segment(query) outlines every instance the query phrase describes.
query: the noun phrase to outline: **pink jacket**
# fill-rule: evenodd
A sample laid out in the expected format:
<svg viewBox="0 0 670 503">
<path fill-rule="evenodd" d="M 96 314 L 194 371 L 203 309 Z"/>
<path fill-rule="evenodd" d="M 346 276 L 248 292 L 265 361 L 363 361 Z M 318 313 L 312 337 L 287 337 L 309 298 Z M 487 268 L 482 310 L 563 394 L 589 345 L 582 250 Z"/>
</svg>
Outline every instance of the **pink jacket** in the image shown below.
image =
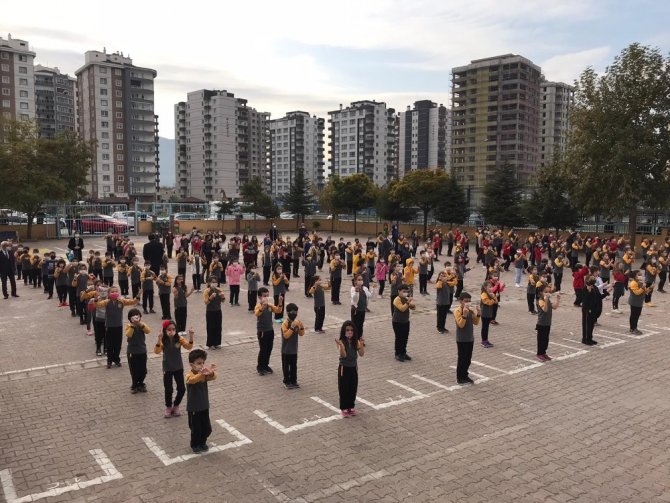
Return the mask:
<svg viewBox="0 0 670 503">
<path fill-rule="evenodd" d="M 385 280 L 389 270 L 387 263 L 377 262 L 375 269 L 375 277 L 378 281 L 381 280 Z"/>
<path fill-rule="evenodd" d="M 226 277 L 229 285 L 241 285 L 241 278 L 245 271 L 244 267 L 238 263 L 227 266 L 226 271 Z"/>
</svg>

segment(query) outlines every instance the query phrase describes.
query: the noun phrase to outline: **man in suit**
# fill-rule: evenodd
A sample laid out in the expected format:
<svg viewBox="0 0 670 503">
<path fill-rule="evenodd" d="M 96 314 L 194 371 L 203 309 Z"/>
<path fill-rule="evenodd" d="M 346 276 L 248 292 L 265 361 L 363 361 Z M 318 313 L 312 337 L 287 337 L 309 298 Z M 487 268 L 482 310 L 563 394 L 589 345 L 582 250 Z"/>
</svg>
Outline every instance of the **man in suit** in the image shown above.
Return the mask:
<svg viewBox="0 0 670 503">
<path fill-rule="evenodd" d="M 7 287 L 7 279 L 10 279 L 11 293 L 12 297 L 19 297 L 16 292 L 16 283 L 15 279 L 16 271 L 16 266 L 14 254 L 12 252 L 9 248 L 9 244 L 7 241 L 3 241 L 0 245 L 0 275 L 2 286 L 2 291 L 5 299 L 9 298 Z"/>
<path fill-rule="evenodd" d="M 163 258 L 165 255 L 163 244 L 160 243 L 159 236 L 150 233 L 148 243 L 143 246 L 143 256 L 144 260 L 150 262 L 152 271 L 157 275 L 160 273 L 159 269 L 163 262 Z"/>
<path fill-rule="evenodd" d="M 82 254 L 84 246 L 84 242 L 80 235 L 78 231 L 75 231 L 74 236 L 70 238 L 68 243 L 68 247 L 72 252 L 76 260 L 80 262 L 82 261 Z"/>
</svg>

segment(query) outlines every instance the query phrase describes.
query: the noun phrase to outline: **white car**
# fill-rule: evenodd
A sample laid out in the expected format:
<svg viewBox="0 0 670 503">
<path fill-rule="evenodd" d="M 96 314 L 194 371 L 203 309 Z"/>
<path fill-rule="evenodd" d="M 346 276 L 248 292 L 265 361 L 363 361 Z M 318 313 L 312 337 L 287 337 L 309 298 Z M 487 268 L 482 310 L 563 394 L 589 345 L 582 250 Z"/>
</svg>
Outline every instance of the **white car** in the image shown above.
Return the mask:
<svg viewBox="0 0 670 503">
<path fill-rule="evenodd" d="M 287 212 L 283 212 L 281 213 L 280 214 L 280 219 L 295 219 L 296 217 L 293 213 Z"/>
<path fill-rule="evenodd" d="M 125 221 L 128 225 L 135 226 L 135 216 L 137 212 L 138 221 L 152 221 L 152 215 L 148 213 L 144 212 L 128 211 L 118 211 L 113 213 L 112 213 L 111 217 L 118 220 Z"/>
</svg>

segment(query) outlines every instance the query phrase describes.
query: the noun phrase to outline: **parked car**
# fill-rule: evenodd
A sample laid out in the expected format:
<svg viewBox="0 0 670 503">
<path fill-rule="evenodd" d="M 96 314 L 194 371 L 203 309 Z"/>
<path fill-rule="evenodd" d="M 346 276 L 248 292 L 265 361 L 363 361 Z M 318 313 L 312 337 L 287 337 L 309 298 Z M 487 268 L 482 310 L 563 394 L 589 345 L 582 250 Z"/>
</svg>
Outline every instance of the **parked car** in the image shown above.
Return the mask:
<svg viewBox="0 0 670 503">
<path fill-rule="evenodd" d="M 296 217 L 293 213 L 289 212 L 283 212 L 281 213 L 280 214 L 280 219 L 295 219 Z"/>
<path fill-rule="evenodd" d="M 135 226 L 135 215 L 137 214 L 138 221 L 150 221 L 154 218 L 150 213 L 144 212 L 137 212 L 133 210 L 131 211 L 120 211 L 112 213 L 111 217 L 120 220 L 125 221 L 128 225 Z"/>
<path fill-rule="evenodd" d="M 114 233 L 124 234 L 134 230 L 134 226 L 130 225 L 124 220 L 113 218 L 110 216 L 97 213 L 92 213 L 88 214 L 82 214 L 80 218 L 80 228 L 82 233 L 106 233 L 111 230 Z"/>
</svg>

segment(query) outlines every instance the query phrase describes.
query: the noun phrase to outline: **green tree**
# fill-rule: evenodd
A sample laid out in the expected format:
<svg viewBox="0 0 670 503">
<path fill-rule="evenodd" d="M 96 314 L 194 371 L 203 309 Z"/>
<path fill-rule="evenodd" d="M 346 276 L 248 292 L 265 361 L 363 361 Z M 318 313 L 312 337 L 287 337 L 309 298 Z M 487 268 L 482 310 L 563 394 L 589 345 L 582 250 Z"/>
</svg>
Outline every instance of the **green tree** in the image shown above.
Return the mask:
<svg viewBox="0 0 670 503">
<path fill-rule="evenodd" d="M 442 223 L 457 224 L 462 224 L 467 221 L 469 214 L 469 210 L 466 199 L 465 193 L 458 183 L 455 177 L 451 176 L 447 180 L 445 188 L 446 195 L 441 198 L 435 210 L 435 218 Z"/>
<path fill-rule="evenodd" d="M 408 207 L 418 207 L 423 213 L 423 236 L 425 237 L 427 233 L 427 228 L 428 214 L 437 208 L 441 200 L 447 196 L 446 189 L 448 180 L 448 176 L 444 171 L 438 170 L 427 170 L 423 169 L 409 172 L 404 176 L 402 180 L 395 184 L 391 193 L 392 198 L 400 202 Z"/>
<path fill-rule="evenodd" d="M 612 217 L 629 215 L 629 236 L 634 245 L 637 226 L 638 208 L 661 208 L 667 205 L 670 186 L 668 163 L 670 152 L 670 59 L 663 56 L 660 50 L 634 43 L 621 52 L 603 74 L 599 75 L 591 67 L 584 70 L 576 83 L 575 102 L 570 117 L 572 128 L 561 170 L 569 184 L 569 192 L 573 201 L 588 214 L 602 214 Z"/>
<path fill-rule="evenodd" d="M 92 144 L 79 139 L 75 133 L 66 132 L 53 139 L 39 138 L 36 124 L 26 121 L 2 121 L 0 125 L 3 142 L 0 142 L 0 205 L 26 213 L 28 226 L 27 231 L 28 240 L 32 237 L 32 225 L 35 215 L 43 210 L 45 203 L 71 201 L 83 197 L 86 193 L 84 188 L 93 158 Z"/>
<path fill-rule="evenodd" d="M 225 220 L 225 216 L 234 214 L 236 210 L 236 206 L 234 202 L 227 197 L 225 192 L 226 191 L 222 190 L 221 195 L 221 200 L 216 204 L 217 208 L 216 212 L 222 221 Z"/>
<path fill-rule="evenodd" d="M 279 198 L 285 210 L 290 212 L 296 215 L 296 222 L 297 224 L 307 216 L 313 213 L 313 207 L 315 200 L 309 182 L 305 180 L 303 169 L 297 169 L 288 193 L 284 194 Z"/>
<path fill-rule="evenodd" d="M 261 214 L 261 210 L 265 210 L 272 205 L 271 198 L 269 204 L 268 201 L 269 197 L 265 191 L 266 189 L 265 184 L 260 177 L 252 177 L 251 179 L 244 183 L 240 189 L 240 195 L 243 203 L 242 207 L 242 211 L 254 214 L 254 219 L 259 214 Z"/>
<path fill-rule="evenodd" d="M 336 184 L 334 196 L 335 205 L 339 208 L 344 208 L 353 213 L 354 221 L 354 234 L 357 234 L 357 213 L 363 209 L 371 207 L 375 202 L 377 194 L 377 188 L 373 183 L 368 176 L 362 173 L 358 173 L 346 177 Z"/>
<path fill-rule="evenodd" d="M 393 222 L 408 222 L 412 220 L 416 217 L 417 211 L 415 208 L 404 206 L 398 201 L 392 197 L 392 193 L 395 186 L 398 182 L 393 180 L 379 191 L 377 199 L 375 203 L 375 208 L 380 219 Z"/>
<path fill-rule="evenodd" d="M 521 187 L 517 177 L 516 169 L 508 164 L 504 164 L 496 173 L 492 181 L 485 185 L 483 191 L 483 199 L 481 207 L 481 212 L 486 222 L 495 225 L 512 227 L 521 226 L 524 222 L 524 218 Z"/>
<path fill-rule="evenodd" d="M 318 195 L 319 203 L 322 210 L 331 215 L 331 232 L 334 232 L 334 228 L 335 222 L 341 212 L 346 211 L 346 205 L 343 205 L 343 201 L 338 201 L 338 194 L 341 194 L 341 186 L 342 180 L 336 175 L 329 178 L 327 183 Z"/>
<path fill-rule="evenodd" d="M 536 172 L 536 186 L 524 206 L 526 220 L 539 228 L 554 229 L 558 235 L 559 229 L 575 228 L 579 221 L 579 213 L 572 203 L 568 193 L 568 185 L 557 168 L 559 161 L 557 160 Z"/>
</svg>

